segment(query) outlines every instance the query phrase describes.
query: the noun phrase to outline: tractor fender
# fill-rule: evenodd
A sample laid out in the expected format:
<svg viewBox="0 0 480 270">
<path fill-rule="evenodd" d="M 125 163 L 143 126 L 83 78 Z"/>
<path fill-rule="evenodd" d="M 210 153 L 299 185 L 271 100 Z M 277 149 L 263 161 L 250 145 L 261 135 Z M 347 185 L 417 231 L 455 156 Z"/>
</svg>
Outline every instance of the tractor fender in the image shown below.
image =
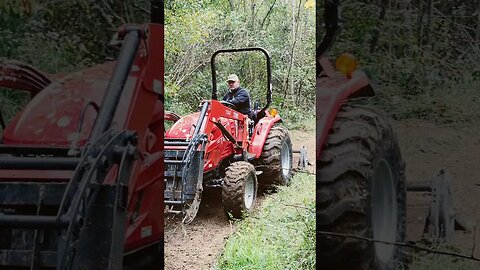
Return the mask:
<svg viewBox="0 0 480 270">
<path fill-rule="evenodd" d="M 251 140 L 251 143 L 248 152 L 255 155 L 255 159 L 256 158 L 260 157 L 266 140 L 269 133 L 272 127 L 277 123 L 283 122 L 283 120 L 277 115 L 273 117 L 267 113 L 267 116 L 259 120 L 259 121 L 255 127 Z"/>
<path fill-rule="evenodd" d="M 342 76 L 325 76 L 317 77 L 316 84 L 316 111 L 317 149 L 316 153 L 318 161 L 323 145 L 327 137 L 330 128 L 333 123 L 336 116 L 344 102 L 350 99 L 358 97 L 373 96 L 376 94 L 366 74 L 359 70 L 357 70 L 352 73 L 350 77 Z"/>
</svg>

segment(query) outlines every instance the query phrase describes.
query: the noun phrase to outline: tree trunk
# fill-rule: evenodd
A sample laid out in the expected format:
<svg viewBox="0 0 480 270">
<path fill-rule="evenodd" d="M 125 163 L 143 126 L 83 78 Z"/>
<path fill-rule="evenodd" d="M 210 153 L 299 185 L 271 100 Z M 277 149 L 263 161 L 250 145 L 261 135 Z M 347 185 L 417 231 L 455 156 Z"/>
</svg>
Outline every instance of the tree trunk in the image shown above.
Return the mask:
<svg viewBox="0 0 480 270">
<path fill-rule="evenodd" d="M 477 46 L 480 46 L 480 1 L 478 1 L 477 8 L 477 12 L 476 10 L 477 16 L 477 25 L 475 35 L 475 42 Z"/>
<path fill-rule="evenodd" d="M 424 4 L 423 0 L 421 0 L 419 1 L 418 12 L 417 28 L 418 46 L 421 47 L 423 43 L 423 19 L 425 11 Z"/>
<path fill-rule="evenodd" d="M 381 10 L 376 28 L 374 31 L 371 42 L 370 47 L 370 53 L 374 53 L 376 49 L 376 46 L 379 38 L 380 32 L 380 27 L 382 23 L 382 22 L 385 18 L 386 14 L 386 8 L 388 4 L 389 0 L 382 0 L 381 6 Z"/>
<path fill-rule="evenodd" d="M 274 0 L 267 13 L 263 19 L 260 26 L 260 30 L 262 30 L 265 23 L 272 11 L 276 3 L 276 0 Z"/>
<path fill-rule="evenodd" d="M 433 6 L 434 8 L 433 0 L 428 0 L 428 20 L 426 36 L 426 45 L 428 46 L 432 45 L 433 24 Z"/>
<path fill-rule="evenodd" d="M 254 0 L 251 1 L 251 7 L 250 5 L 251 11 L 251 28 L 253 32 L 257 31 L 255 29 L 255 16 L 256 12 L 255 11 L 256 5 L 256 1 Z"/>
<path fill-rule="evenodd" d="M 294 64 L 294 54 L 297 41 L 297 37 L 298 29 L 295 28 L 297 28 L 299 24 L 295 24 L 294 22 L 298 20 L 299 20 L 300 16 L 301 6 L 303 1 L 299 1 L 299 4 L 296 17 L 292 17 L 292 24 L 296 27 L 292 29 L 293 39 L 293 43 L 291 49 L 291 56 L 286 79 L 284 86 L 284 99 L 286 99 L 288 93 L 289 85 L 290 83 L 290 88 L 293 88 L 293 80 L 290 79 L 291 71 Z"/>
</svg>

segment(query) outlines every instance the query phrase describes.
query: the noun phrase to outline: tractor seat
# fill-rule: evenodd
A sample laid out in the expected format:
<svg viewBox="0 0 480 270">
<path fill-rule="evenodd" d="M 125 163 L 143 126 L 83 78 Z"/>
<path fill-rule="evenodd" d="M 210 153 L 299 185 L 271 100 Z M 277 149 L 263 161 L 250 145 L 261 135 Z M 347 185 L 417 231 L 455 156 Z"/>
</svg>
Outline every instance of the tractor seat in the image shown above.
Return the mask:
<svg viewBox="0 0 480 270">
<path fill-rule="evenodd" d="M 253 120 L 255 124 L 262 118 L 265 116 L 265 112 L 261 112 L 260 110 L 252 110 L 247 114 L 250 119 Z"/>
</svg>

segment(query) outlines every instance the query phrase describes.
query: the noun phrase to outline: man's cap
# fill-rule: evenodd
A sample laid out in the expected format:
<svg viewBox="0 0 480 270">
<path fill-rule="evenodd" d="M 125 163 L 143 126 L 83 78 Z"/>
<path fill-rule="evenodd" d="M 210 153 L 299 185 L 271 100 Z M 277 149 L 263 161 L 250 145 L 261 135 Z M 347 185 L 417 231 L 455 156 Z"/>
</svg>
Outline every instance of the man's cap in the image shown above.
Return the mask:
<svg viewBox="0 0 480 270">
<path fill-rule="evenodd" d="M 239 81 L 239 80 L 238 76 L 234 74 L 230 74 L 227 79 L 227 81 Z"/>
</svg>

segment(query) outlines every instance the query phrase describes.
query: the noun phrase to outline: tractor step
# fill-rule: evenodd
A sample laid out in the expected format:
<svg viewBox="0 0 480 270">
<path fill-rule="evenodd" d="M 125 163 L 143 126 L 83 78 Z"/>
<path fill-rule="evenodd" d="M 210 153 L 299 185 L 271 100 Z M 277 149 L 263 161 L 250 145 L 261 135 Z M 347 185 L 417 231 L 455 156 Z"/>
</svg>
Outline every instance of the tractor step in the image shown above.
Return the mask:
<svg viewBox="0 0 480 270">
<path fill-rule="evenodd" d="M 213 180 L 206 181 L 205 184 L 206 187 L 215 188 L 221 188 L 223 185 L 223 179 L 211 179 Z"/>
<path fill-rule="evenodd" d="M 180 201 L 171 201 L 167 200 L 163 202 L 167 205 L 180 205 L 183 203 Z"/>
</svg>

